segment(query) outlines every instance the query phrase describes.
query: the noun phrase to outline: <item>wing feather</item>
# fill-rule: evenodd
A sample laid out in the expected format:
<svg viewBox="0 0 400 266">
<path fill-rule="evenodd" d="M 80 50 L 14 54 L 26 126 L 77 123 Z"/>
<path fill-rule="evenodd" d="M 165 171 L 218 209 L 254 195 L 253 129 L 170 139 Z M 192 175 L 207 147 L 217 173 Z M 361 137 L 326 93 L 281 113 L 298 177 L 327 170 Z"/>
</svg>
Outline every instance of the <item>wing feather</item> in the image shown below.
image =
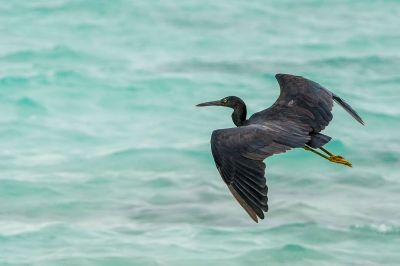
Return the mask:
<svg viewBox="0 0 400 266">
<path fill-rule="evenodd" d="M 229 188 L 232 194 L 253 220 L 257 222 L 258 218 L 264 219 L 264 212 L 268 212 L 268 188 L 266 184 L 264 159 L 269 156 L 286 151 L 292 148 L 301 147 L 310 139 L 306 131 L 297 128 L 294 130 L 287 130 L 285 126 L 271 123 L 267 125 L 251 125 L 234 128 L 222 129 L 214 131 L 211 138 L 211 145 L 213 157 L 220 174 L 222 178 Z"/>
<path fill-rule="evenodd" d="M 291 121 L 299 126 L 306 127 L 309 132 L 318 133 L 324 129 L 329 124 L 333 117 L 332 110 L 334 101 L 340 105 L 358 121 L 362 124 L 364 123 L 359 115 L 345 101 L 317 83 L 303 77 L 286 74 L 277 74 L 276 77 L 280 87 L 280 94 L 277 100 L 270 108 L 254 114 L 249 120 L 249 124 L 277 121 Z"/>
</svg>

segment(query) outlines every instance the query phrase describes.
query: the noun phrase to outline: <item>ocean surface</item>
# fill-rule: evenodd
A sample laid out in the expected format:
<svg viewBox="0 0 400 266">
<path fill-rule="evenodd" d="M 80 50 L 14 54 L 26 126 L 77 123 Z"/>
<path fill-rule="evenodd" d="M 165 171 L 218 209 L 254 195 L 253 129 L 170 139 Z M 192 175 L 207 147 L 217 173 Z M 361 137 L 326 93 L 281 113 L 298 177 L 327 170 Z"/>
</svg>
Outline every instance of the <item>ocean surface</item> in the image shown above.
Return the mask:
<svg viewBox="0 0 400 266">
<path fill-rule="evenodd" d="M 0 2 L 0 265 L 158 265 L 162 266 L 221 265 L 400 265 L 400 1 L 318 1 L 255 1 L 205 0 L 201 1 L 55 0 L 30 1 L 16 0 Z M 361 126 L 337 105 L 334 109 L 334 120 L 324 132 L 334 138 L 326 148 L 351 160 L 353 168 L 330 163 L 311 153 L 299 149 L 268 158 L 266 175 L 269 188 L 269 210 L 265 219 L 256 225 L 234 200 L 216 170 L 210 150 L 209 140 L 213 129 L 232 127 L 231 110 L 224 108 L 196 108 L 195 104 L 234 94 L 244 99 L 250 114 L 270 106 L 280 93 L 274 73 L 290 73 L 307 77 L 318 82 L 348 101 L 367 123 Z"/>
</svg>

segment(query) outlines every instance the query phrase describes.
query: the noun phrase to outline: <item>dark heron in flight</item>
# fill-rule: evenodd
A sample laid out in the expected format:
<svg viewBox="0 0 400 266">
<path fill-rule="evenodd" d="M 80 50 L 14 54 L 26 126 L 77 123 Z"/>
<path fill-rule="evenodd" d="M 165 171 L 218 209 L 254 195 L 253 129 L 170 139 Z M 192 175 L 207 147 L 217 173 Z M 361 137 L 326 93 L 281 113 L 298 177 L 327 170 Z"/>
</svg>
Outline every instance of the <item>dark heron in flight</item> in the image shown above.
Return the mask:
<svg viewBox="0 0 400 266">
<path fill-rule="evenodd" d="M 275 154 L 282 153 L 293 148 L 303 148 L 316 154 L 332 162 L 342 164 L 350 167 L 353 165 L 341 156 L 335 155 L 322 147 L 331 140 L 331 137 L 320 133 L 329 123 L 333 117 L 331 112 L 334 101 L 341 106 L 354 118 L 360 123 L 364 124 L 363 120 L 352 107 L 339 97 L 317 83 L 302 77 L 286 74 L 276 74 L 276 78 L 280 86 L 280 95 L 274 104 L 270 107 L 254 114 L 247 119 L 246 105 L 239 97 L 231 96 L 215 101 L 198 104 L 197 106 L 225 106 L 233 109 L 232 119 L 236 127 L 232 128 L 215 130 L 211 137 L 211 148 L 216 166 L 222 178 L 235 198 L 255 222 L 264 218 L 264 212 L 268 212 L 268 188 L 266 184 L 264 159 Z"/>
</svg>

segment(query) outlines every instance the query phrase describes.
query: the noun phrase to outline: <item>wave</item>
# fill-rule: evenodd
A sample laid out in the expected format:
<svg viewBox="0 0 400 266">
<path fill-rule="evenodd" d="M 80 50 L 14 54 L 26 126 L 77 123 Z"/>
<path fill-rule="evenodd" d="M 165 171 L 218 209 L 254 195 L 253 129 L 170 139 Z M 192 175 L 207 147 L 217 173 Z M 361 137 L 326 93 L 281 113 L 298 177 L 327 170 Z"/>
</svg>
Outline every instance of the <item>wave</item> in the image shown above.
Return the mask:
<svg viewBox="0 0 400 266">
<path fill-rule="evenodd" d="M 74 50 L 65 46 L 56 46 L 50 48 L 38 50 L 28 50 L 16 51 L 9 54 L 3 55 L 0 59 L 4 60 L 13 61 L 22 61 L 24 62 L 28 60 L 30 61 L 39 59 L 42 60 L 57 60 L 61 59 L 74 60 L 91 59 L 95 58 L 88 54 Z"/>
<path fill-rule="evenodd" d="M 397 67 L 400 63 L 400 57 L 389 57 L 374 55 L 364 55 L 366 56 L 346 57 L 328 57 L 320 59 L 294 59 L 290 60 L 280 59 L 278 62 L 275 58 L 259 60 L 261 59 L 231 60 L 208 60 L 196 59 L 181 61 L 170 62 L 159 66 L 159 69 L 164 71 L 179 72 L 209 72 L 250 74 L 259 73 L 266 73 L 271 72 L 266 77 L 274 78 L 276 66 L 285 66 L 286 69 L 293 69 L 301 66 L 304 69 L 312 69 L 316 67 L 326 66 L 339 67 L 350 67 L 355 66 L 359 67 L 367 65 L 371 68 L 375 69 L 381 67 L 390 69 L 392 67 Z"/>
<path fill-rule="evenodd" d="M 350 230 L 356 232 L 370 233 L 386 235 L 390 235 L 399 236 L 400 234 L 400 226 L 390 225 L 382 223 L 383 224 L 358 224 L 350 226 Z"/>
</svg>

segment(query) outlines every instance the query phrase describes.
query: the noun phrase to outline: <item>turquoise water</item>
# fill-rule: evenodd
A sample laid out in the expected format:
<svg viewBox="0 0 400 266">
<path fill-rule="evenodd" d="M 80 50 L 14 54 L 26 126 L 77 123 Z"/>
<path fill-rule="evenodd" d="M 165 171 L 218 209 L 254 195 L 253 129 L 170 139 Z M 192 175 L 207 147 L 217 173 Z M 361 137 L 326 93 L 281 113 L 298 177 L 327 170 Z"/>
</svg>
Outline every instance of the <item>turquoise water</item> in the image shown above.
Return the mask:
<svg viewBox="0 0 400 266">
<path fill-rule="evenodd" d="M 400 104 L 400 1 L 247 1 L 130 1 L 126 0 L 48 1 L 19 1 L 1 1 L 0 8 L 0 166 L 0 265 L 325 265 L 400 265 Z M 334 120 L 325 132 L 335 138 L 327 147 L 353 162 L 353 169 L 332 164 L 300 149 L 267 159 L 270 210 L 262 223 L 254 224 L 234 200 L 219 177 L 210 152 L 209 141 L 212 130 L 232 126 L 230 110 L 221 108 L 195 108 L 194 104 L 235 94 L 245 100 L 251 113 L 261 110 L 274 102 L 280 91 L 273 75 L 279 72 L 303 75 L 322 84 L 348 101 L 367 122 L 362 127 L 340 108 L 334 108 Z"/>
</svg>

